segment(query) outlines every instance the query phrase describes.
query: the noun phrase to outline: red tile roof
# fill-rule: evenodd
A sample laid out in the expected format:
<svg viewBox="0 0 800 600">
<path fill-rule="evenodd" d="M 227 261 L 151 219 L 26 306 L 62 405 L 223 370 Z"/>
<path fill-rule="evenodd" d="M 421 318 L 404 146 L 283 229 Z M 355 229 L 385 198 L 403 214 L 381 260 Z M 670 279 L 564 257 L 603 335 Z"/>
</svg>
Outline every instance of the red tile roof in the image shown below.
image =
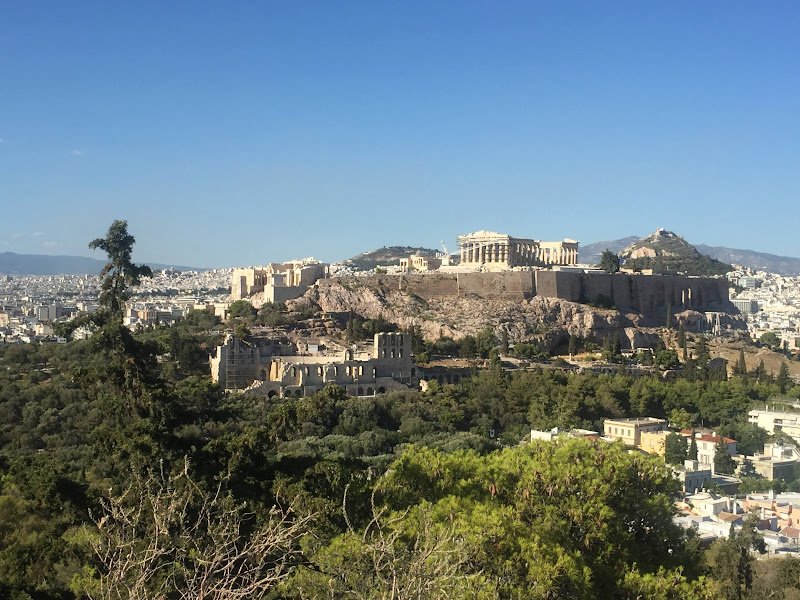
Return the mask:
<svg viewBox="0 0 800 600">
<path fill-rule="evenodd" d="M 781 529 L 780 534 L 786 537 L 795 539 L 800 538 L 800 529 L 794 527 L 790 527 L 788 526 Z"/>
<path fill-rule="evenodd" d="M 728 444 L 732 443 L 736 443 L 736 440 L 730 438 L 714 435 L 708 434 L 704 434 L 694 438 L 698 441 L 702 441 L 711 442 L 715 444 L 719 443 L 720 440 L 724 441 L 724 443 Z"/>
</svg>

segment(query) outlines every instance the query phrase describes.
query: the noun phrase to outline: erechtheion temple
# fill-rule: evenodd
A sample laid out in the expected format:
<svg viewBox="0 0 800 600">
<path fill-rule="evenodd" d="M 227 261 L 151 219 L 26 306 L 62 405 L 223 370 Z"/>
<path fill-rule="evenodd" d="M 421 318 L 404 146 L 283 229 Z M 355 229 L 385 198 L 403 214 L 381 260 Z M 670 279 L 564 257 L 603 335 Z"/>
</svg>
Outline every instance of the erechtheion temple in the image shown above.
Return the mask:
<svg viewBox="0 0 800 600">
<path fill-rule="evenodd" d="M 460 248 L 460 265 L 465 266 L 474 266 L 489 270 L 503 270 L 515 267 L 561 265 L 576 265 L 578 261 L 578 241 L 569 239 L 559 242 L 544 242 L 532 239 L 516 238 L 495 232 L 479 231 L 457 237 Z"/>
</svg>

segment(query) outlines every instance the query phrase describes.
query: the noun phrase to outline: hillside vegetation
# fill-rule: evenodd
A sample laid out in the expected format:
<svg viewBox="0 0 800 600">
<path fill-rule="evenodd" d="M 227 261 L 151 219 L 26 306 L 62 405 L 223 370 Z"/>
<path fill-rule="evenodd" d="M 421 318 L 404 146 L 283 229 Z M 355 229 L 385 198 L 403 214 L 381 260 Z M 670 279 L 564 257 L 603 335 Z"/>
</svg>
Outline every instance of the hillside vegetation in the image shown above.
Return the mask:
<svg viewBox="0 0 800 600">
<path fill-rule="evenodd" d="M 438 251 L 428 248 L 404 246 L 390 246 L 362 253 L 343 262 L 344 263 L 359 270 L 365 271 L 380 267 L 398 265 L 401 258 L 406 258 L 412 254 L 416 254 L 428 257 L 434 257 Z"/>
<path fill-rule="evenodd" d="M 583 427 L 599 431 L 603 417 L 664 416 L 682 428 L 703 423 L 739 440 L 739 452 L 751 453 L 766 441 L 766 432 L 747 422 L 747 409 L 782 394 L 795 399 L 800 391 L 783 372 L 774 377 L 761 368 L 727 381 L 724 372 L 712 368 L 704 337 L 696 338 L 680 379 L 558 371 L 504 372 L 496 355 L 503 341 L 476 335 L 474 351 L 490 358 L 490 367 L 455 385 L 351 398 L 333 384 L 309 397 L 269 398 L 248 394 L 226 394 L 209 379 L 206 356 L 219 340 L 217 317 L 205 311 L 194 311 L 176 324 L 133 333 L 121 324 L 126 290 L 150 269 L 129 261 L 133 240 L 124 221 L 115 221 L 106 236 L 91 243 L 109 254 L 99 311 L 90 317 L 96 332 L 89 341 L 0 347 L 0 597 L 16 600 L 158 600 L 453 599 L 693 600 L 798 597 L 800 560 L 785 558 L 786 578 L 759 577 L 776 563 L 756 560 L 748 552 L 760 540 L 749 520 L 737 536 L 717 541 L 706 551 L 671 520 L 679 481 L 660 457 L 629 453 L 623 444 L 588 439 L 519 445 L 532 429 Z M 289 319 L 273 306 L 269 311 L 232 311 L 228 328 L 246 316 Z"/>
<path fill-rule="evenodd" d="M 654 233 L 629 245 L 620 253 L 620 257 L 625 260 L 625 268 L 637 271 L 649 269 L 658 274 L 681 273 L 689 275 L 701 276 L 722 275 L 733 270 L 732 266 L 703 255 L 694 247 L 677 234 L 659 229 Z"/>
</svg>

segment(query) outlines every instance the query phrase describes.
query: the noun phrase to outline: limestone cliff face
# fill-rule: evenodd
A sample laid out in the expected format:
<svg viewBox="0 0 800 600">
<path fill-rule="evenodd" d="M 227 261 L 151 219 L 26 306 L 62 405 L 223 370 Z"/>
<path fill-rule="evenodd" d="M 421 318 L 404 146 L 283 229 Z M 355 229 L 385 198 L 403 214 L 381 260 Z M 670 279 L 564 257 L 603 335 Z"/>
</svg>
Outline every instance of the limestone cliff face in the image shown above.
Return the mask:
<svg viewBox="0 0 800 600">
<path fill-rule="evenodd" d="M 468 334 L 475 335 L 487 326 L 493 327 L 497 336 L 505 332 L 512 343 L 537 339 L 550 349 L 565 343 L 570 334 L 600 342 L 606 337 L 619 333 L 623 347 L 655 345 L 658 335 L 646 326 L 661 324 L 648 322 L 640 314 L 594 308 L 587 305 L 552 298 L 534 297 L 528 300 L 504 300 L 473 297 L 445 297 L 426 300 L 403 291 L 360 285 L 349 280 L 342 282 L 332 279 L 319 282 L 310 288 L 304 297 L 289 303 L 298 306 L 312 302 L 328 313 L 352 311 L 366 318 L 376 318 L 380 316 L 404 329 L 414 326 L 427 340 L 434 341 L 441 336 L 449 336 L 456 339 Z"/>
</svg>

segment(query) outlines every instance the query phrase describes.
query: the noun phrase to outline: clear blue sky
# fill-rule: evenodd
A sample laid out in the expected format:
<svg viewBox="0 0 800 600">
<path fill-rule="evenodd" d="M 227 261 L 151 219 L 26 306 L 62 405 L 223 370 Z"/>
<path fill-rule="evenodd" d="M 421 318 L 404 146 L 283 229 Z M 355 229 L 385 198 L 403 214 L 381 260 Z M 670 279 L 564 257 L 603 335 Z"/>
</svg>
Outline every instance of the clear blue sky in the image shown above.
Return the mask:
<svg viewBox="0 0 800 600">
<path fill-rule="evenodd" d="M 136 260 L 205 266 L 248 265 L 311 255 L 331 261 L 388 244 L 436 246 L 444 239 L 454 251 L 456 235 L 484 228 L 548 241 L 569 237 L 589 242 L 649 233 L 664 226 L 691 241 L 800 257 L 800 2 L 655 2 L 453 1 L 144 2 L 0 0 L 0 251 L 92 255 L 86 245 L 115 219 L 126 219 L 137 240 Z"/>
</svg>

